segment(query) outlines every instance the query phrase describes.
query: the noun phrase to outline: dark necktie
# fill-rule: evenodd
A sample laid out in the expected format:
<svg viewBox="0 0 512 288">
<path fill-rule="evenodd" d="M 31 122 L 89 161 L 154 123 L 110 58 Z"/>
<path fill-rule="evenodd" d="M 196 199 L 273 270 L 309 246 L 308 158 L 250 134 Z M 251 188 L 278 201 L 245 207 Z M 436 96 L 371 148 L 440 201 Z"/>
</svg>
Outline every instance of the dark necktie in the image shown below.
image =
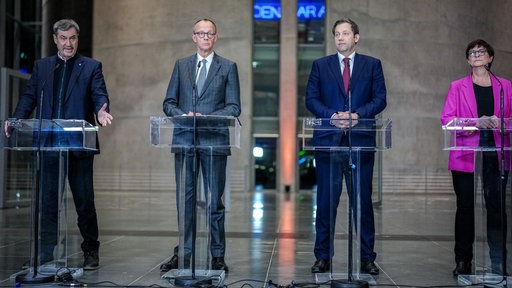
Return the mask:
<svg viewBox="0 0 512 288">
<path fill-rule="evenodd" d="M 350 58 L 347 57 L 343 59 L 344 65 L 344 69 L 342 75 L 342 77 L 346 94 L 348 94 L 348 92 L 350 81 L 350 66 L 349 62 Z"/>
<path fill-rule="evenodd" d="M 206 70 L 206 65 L 207 61 L 208 60 L 204 59 L 202 61 L 201 67 L 197 81 L 197 93 L 200 94 L 201 94 L 206 78 L 207 71 Z"/>
</svg>

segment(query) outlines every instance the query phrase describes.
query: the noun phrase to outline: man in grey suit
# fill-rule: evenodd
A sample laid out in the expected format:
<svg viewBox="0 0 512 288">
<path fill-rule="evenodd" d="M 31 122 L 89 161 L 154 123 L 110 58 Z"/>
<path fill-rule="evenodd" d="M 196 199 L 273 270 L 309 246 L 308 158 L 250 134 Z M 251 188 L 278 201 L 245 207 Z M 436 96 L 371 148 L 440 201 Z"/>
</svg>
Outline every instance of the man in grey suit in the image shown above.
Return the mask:
<svg viewBox="0 0 512 288">
<path fill-rule="evenodd" d="M 168 116 L 189 116 L 191 122 L 195 113 L 197 122 L 201 115 L 213 115 L 238 117 L 241 113 L 239 80 L 236 62 L 235 63 L 214 53 L 214 45 L 218 38 L 216 26 L 212 20 L 206 19 L 201 19 L 194 24 L 192 38 L 197 47 L 197 54 L 178 60 L 175 65 L 163 104 L 163 111 Z M 225 232 L 224 228 L 225 208 L 222 199 L 225 186 L 227 157 L 230 153 L 229 149 L 217 149 L 212 151 L 205 149 L 194 149 L 193 138 L 190 133 L 179 134 L 175 131 L 174 140 L 184 144 L 185 149 L 173 150 L 175 158 L 176 182 L 177 186 L 176 201 L 179 210 L 180 172 L 185 163 L 188 170 L 196 165 L 187 165 L 196 159 L 196 164 L 200 166 L 206 186 L 211 191 L 210 220 L 211 232 L 210 251 L 212 258 L 211 269 L 228 271 L 228 267 L 224 261 L 225 249 Z M 186 171 L 185 190 L 186 198 L 184 219 L 178 219 L 185 226 L 183 252 L 185 269 L 189 265 L 193 239 L 193 220 L 189 209 L 193 208 L 189 200 L 195 191 L 194 185 L 197 181 L 197 169 L 196 174 L 193 178 L 193 171 Z M 163 272 L 178 268 L 178 245 L 174 249 L 174 254 L 169 261 L 160 267 Z M 195 141 L 200 144 L 211 141 L 218 142 L 218 133 L 215 140 L 210 133 L 197 133 Z M 228 143 L 229 139 L 226 133 L 226 139 Z"/>
</svg>

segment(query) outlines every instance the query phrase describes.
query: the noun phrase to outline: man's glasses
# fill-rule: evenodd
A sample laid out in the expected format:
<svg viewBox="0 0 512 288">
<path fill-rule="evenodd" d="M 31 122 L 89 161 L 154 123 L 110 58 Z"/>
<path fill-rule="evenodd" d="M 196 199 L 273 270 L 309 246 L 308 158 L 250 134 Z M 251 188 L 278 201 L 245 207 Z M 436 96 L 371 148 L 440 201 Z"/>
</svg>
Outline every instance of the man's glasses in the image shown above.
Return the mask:
<svg viewBox="0 0 512 288">
<path fill-rule="evenodd" d="M 207 32 L 209 33 L 203 32 L 194 32 L 193 34 L 198 36 L 200 38 L 204 38 L 205 36 L 209 39 L 213 38 L 216 34 L 217 33 L 211 32 Z"/>
<path fill-rule="evenodd" d="M 483 49 L 481 50 L 473 51 L 469 51 L 468 54 L 469 57 L 477 57 L 485 55 L 487 52 L 487 51 Z"/>
</svg>

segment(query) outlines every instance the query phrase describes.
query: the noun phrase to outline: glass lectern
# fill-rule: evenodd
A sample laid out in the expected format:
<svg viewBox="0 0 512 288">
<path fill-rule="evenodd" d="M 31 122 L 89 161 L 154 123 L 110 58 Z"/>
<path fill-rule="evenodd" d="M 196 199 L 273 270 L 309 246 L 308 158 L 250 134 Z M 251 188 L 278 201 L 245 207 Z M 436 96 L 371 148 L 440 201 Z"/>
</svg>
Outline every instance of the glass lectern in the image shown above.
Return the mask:
<svg viewBox="0 0 512 288">
<path fill-rule="evenodd" d="M 9 138 L 4 134 L 2 124 L 1 143 L 1 148 L 11 150 L 17 153 L 26 153 L 33 158 L 32 192 L 31 251 L 30 268 L 14 275 L 18 282 L 43 282 L 52 281 L 56 274 L 70 271 L 75 277 L 81 274 L 81 268 L 68 268 L 68 225 L 75 225 L 69 221 L 68 204 L 67 169 L 68 152 L 73 151 L 97 151 L 96 136 L 98 128 L 82 120 L 49 120 L 27 119 L 25 120 L 8 120 Z"/>
<path fill-rule="evenodd" d="M 179 231 L 178 252 L 179 262 L 178 269 L 174 269 L 164 274 L 161 278 L 172 279 L 176 286 L 193 286 L 199 283 L 204 284 L 208 281 L 214 281 L 218 284 L 222 283 L 224 276 L 224 270 L 212 270 L 211 263 L 211 256 L 212 242 L 214 246 L 216 239 L 212 239 L 211 228 L 218 221 L 211 218 L 217 217 L 216 213 L 211 213 L 212 209 L 211 203 L 212 187 L 217 187 L 217 181 L 211 178 L 208 172 L 214 170 L 217 155 L 226 156 L 231 154 L 231 148 L 240 148 L 240 124 L 237 118 L 222 116 L 178 116 L 174 117 L 150 117 L 150 142 L 152 146 L 170 149 L 175 159 L 175 176 L 177 180 L 176 188 L 178 208 L 178 225 Z"/>
<path fill-rule="evenodd" d="M 336 163 L 346 166 L 353 180 L 345 183 L 345 187 L 341 197 L 346 199 L 347 191 L 351 191 L 356 196 L 346 200 L 345 208 L 340 208 L 344 205 L 339 204 L 336 222 L 335 235 L 330 236 L 334 241 L 334 247 L 330 247 L 334 256 L 331 266 L 332 273 L 319 273 L 315 274 L 317 283 L 324 283 L 338 279 L 351 277 L 356 280 L 374 281 L 370 275 L 360 274 L 360 240 L 359 233 L 361 225 L 360 210 L 360 174 L 360 163 L 362 154 L 391 149 L 391 133 L 392 123 L 390 119 L 352 119 L 336 120 L 330 119 L 308 118 L 303 121 L 303 150 L 314 150 L 318 157 L 319 152 L 325 152 L 331 164 Z M 339 181 L 342 175 L 330 175 L 331 181 Z M 331 194 L 338 192 L 331 189 Z M 342 267 L 349 267 L 345 271 Z"/>
<path fill-rule="evenodd" d="M 453 153 L 461 153 L 457 151 L 471 151 L 474 157 L 475 229 L 475 240 L 473 248 L 473 256 L 472 275 L 459 275 L 458 280 L 465 285 L 478 285 L 482 284 L 489 285 L 505 285 L 506 276 L 510 271 L 511 255 L 506 252 L 512 250 L 512 240 L 510 234 L 512 222 L 506 217 L 510 217 L 512 206 L 510 188 L 510 178 L 511 156 L 510 137 L 512 130 L 512 119 L 507 119 L 494 118 L 490 119 L 474 118 L 456 118 L 442 127 L 444 132 L 444 150 L 449 150 Z M 497 157 L 500 173 L 497 181 L 502 181 L 501 185 L 497 184 L 497 191 L 492 191 L 488 187 L 484 160 L 488 156 Z M 495 145 L 490 145 L 480 139 L 491 135 L 493 137 Z M 503 132 L 505 136 L 502 144 L 499 135 Z M 496 127 L 494 128 L 481 128 L 483 127 Z M 491 121 L 493 126 L 488 126 Z M 510 276 L 508 281 L 510 285 Z"/>
</svg>

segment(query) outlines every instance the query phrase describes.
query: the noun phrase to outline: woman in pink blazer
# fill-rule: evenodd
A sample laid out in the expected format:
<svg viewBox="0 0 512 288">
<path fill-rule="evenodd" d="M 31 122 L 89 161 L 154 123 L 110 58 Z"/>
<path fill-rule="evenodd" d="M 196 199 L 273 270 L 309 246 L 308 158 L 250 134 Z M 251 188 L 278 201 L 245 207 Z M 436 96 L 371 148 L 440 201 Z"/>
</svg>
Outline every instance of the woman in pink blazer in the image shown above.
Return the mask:
<svg viewBox="0 0 512 288">
<path fill-rule="evenodd" d="M 494 59 L 494 49 L 486 41 L 478 39 L 468 44 L 466 50 L 466 58 L 472 72 L 467 76 L 451 83 L 441 115 L 441 121 L 444 126 L 455 118 L 480 118 L 477 125 L 479 129 L 457 134 L 457 146 L 488 147 L 501 147 L 502 139 L 499 131 L 501 112 L 501 92 L 504 96 L 504 118 L 512 118 L 512 86 L 509 80 L 497 77 L 489 71 Z M 450 150 L 448 169 L 451 171 L 457 206 L 455 221 L 455 258 L 456 266 L 453 272 L 453 276 L 472 273 L 473 245 L 475 236 L 474 219 L 474 174 L 475 170 L 473 150 Z M 483 178 L 483 187 L 485 198 L 487 214 L 487 237 L 491 262 L 491 268 L 495 273 L 502 274 L 503 260 L 506 253 L 503 246 L 505 235 L 502 231 L 502 227 L 506 227 L 506 215 L 501 213 L 502 195 L 499 187 L 501 171 L 500 163 L 501 157 L 499 148 L 483 152 L 482 168 Z M 510 169 L 510 154 L 506 150 L 505 157 L 505 180 Z M 510 147 L 510 140 L 508 132 L 503 142 L 505 147 Z M 506 189 L 506 181 L 503 181 L 503 194 Z"/>
</svg>

